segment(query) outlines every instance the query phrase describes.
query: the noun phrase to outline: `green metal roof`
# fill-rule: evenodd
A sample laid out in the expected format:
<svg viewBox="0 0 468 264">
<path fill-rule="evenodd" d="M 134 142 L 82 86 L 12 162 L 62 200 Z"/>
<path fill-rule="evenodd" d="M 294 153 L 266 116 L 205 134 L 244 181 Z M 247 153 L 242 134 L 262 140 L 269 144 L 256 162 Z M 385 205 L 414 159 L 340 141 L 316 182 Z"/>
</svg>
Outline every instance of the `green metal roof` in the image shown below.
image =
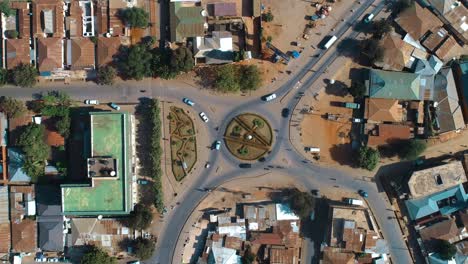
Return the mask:
<svg viewBox="0 0 468 264">
<path fill-rule="evenodd" d="M 377 70 L 371 69 L 369 78 L 367 95 L 372 98 L 398 99 L 401 100 L 422 100 L 422 94 L 420 94 L 421 80 L 419 75 L 411 73 L 400 72 L 396 72 Z"/>
<path fill-rule="evenodd" d="M 448 215 L 461 209 L 467 207 L 468 196 L 465 192 L 463 187 L 460 183 L 459 185 L 443 191 L 427 196 L 417 199 L 413 199 L 405 201 L 406 206 L 411 219 L 415 220 L 440 211 L 440 213 L 444 215 Z M 456 197 L 456 202 L 441 206 L 440 208 L 439 202 L 446 199 L 452 197 Z"/>
<path fill-rule="evenodd" d="M 179 2 L 170 2 L 170 17 L 171 39 L 173 41 L 180 42 L 184 40 L 184 38 L 190 37 L 203 36 L 204 34 L 204 28 L 205 18 L 201 14 L 203 8 L 200 6 L 188 6 L 187 4 Z"/>
<path fill-rule="evenodd" d="M 64 214 L 69 215 L 117 215 L 128 214 L 131 209 L 131 185 L 130 166 L 129 162 L 131 150 L 129 136 L 129 130 L 130 124 L 129 115 L 125 113 L 115 112 L 96 112 L 90 114 L 90 124 L 91 136 L 89 144 L 91 145 L 89 156 L 92 157 L 108 156 L 117 159 L 117 179 L 92 179 L 92 184 L 66 185 L 62 185 L 62 206 Z"/>
</svg>

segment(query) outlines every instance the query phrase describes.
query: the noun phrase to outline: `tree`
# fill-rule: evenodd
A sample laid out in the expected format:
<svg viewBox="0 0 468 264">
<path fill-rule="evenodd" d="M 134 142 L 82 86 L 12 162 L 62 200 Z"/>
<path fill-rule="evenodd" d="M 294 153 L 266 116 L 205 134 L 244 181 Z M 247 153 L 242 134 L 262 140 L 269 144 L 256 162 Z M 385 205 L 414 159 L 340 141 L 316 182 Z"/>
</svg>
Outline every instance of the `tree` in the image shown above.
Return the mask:
<svg viewBox="0 0 468 264">
<path fill-rule="evenodd" d="M 139 238 L 136 240 L 135 241 L 135 255 L 142 260 L 144 260 L 149 259 L 152 255 L 154 251 L 155 247 L 155 243 L 151 240 L 147 239 Z"/>
<path fill-rule="evenodd" d="M 380 159 L 380 155 L 378 151 L 377 150 L 370 147 L 364 146 L 362 146 L 358 151 L 358 163 L 359 167 L 366 169 L 370 171 L 374 170 L 378 163 Z"/>
<path fill-rule="evenodd" d="M 70 127 L 71 123 L 70 114 L 67 114 L 57 120 L 55 124 L 57 130 L 64 138 L 68 138 L 70 134 Z"/>
<path fill-rule="evenodd" d="M 235 66 L 230 64 L 226 64 L 216 68 L 214 86 L 217 90 L 224 92 L 237 92 L 240 90 L 240 86 Z"/>
<path fill-rule="evenodd" d="M 60 91 L 50 91 L 45 94 L 42 94 L 41 97 L 44 103 L 44 105 L 59 106 L 70 106 L 72 105 L 72 101 L 70 97 L 67 93 Z"/>
<path fill-rule="evenodd" d="M 447 241 L 442 239 L 437 241 L 436 251 L 439 253 L 441 259 L 444 260 L 451 260 L 455 255 L 457 251 L 456 247 L 454 245 Z"/>
<path fill-rule="evenodd" d="M 379 41 L 375 39 L 367 39 L 362 42 L 362 52 L 369 60 L 373 64 L 382 60 L 384 56 L 384 49 L 379 45 Z"/>
<path fill-rule="evenodd" d="M 125 51 L 125 56 L 123 56 L 120 64 L 122 73 L 129 78 L 140 80 L 144 78 L 144 77 L 148 77 L 152 76 L 151 61 L 152 63 L 152 55 L 145 45 L 140 44 L 132 46 Z"/>
<path fill-rule="evenodd" d="M 366 87 L 363 82 L 357 81 L 353 81 L 349 89 L 350 94 L 354 97 L 359 98 L 363 97 L 365 95 L 366 91 Z"/>
<path fill-rule="evenodd" d="M 110 66 L 100 66 L 97 71 L 97 75 L 96 82 L 100 85 L 112 85 L 114 84 L 114 80 L 116 76 L 117 73 L 114 67 Z"/>
<path fill-rule="evenodd" d="M 261 78 L 261 74 L 257 66 L 255 65 L 242 65 L 240 69 L 240 78 L 239 78 L 241 90 L 257 90 L 260 86 L 262 81 Z"/>
<path fill-rule="evenodd" d="M 147 12 L 144 9 L 136 7 L 131 7 L 133 8 L 128 8 L 122 11 L 121 17 L 124 23 L 129 25 L 130 27 L 135 28 L 146 28 L 148 25 L 149 16 Z"/>
<path fill-rule="evenodd" d="M 398 154 L 401 159 L 408 160 L 413 160 L 417 158 L 426 150 L 427 146 L 425 142 L 421 140 L 414 139 L 408 141 L 403 144 L 402 143 L 400 149 L 399 147 L 399 152 Z"/>
<path fill-rule="evenodd" d="M 247 248 L 242 257 L 242 263 L 246 264 L 250 264 L 254 262 L 256 257 L 256 256 L 251 250 L 250 246 L 247 246 Z"/>
<path fill-rule="evenodd" d="M 274 18 L 273 13 L 272 15 L 271 11 L 266 12 L 268 13 L 263 13 L 262 16 L 262 20 L 266 22 L 272 22 Z"/>
<path fill-rule="evenodd" d="M 315 201 L 311 194 L 307 192 L 302 192 L 295 188 L 294 189 L 290 189 L 288 195 L 288 199 L 289 205 L 292 211 L 302 219 L 304 219 L 309 218 L 311 213 L 313 210 L 315 206 Z"/>
<path fill-rule="evenodd" d="M 171 57 L 171 50 L 164 48 L 155 48 L 152 52 L 152 66 L 153 76 L 155 77 L 159 77 L 163 79 L 170 79 L 174 78 L 177 74 L 171 67 L 170 65 Z"/>
<path fill-rule="evenodd" d="M 21 64 L 12 69 L 11 74 L 11 81 L 14 85 L 24 87 L 32 87 L 36 82 L 36 78 L 38 75 L 36 68 L 33 65 L 29 64 Z"/>
<path fill-rule="evenodd" d="M 409 8 L 414 6 L 415 4 L 414 0 L 398 0 L 398 1 L 393 3 L 392 7 L 392 11 L 394 15 L 398 15 L 399 14 L 405 10 Z"/>
<path fill-rule="evenodd" d="M 44 173 L 45 163 L 50 154 L 50 148 L 44 141 L 44 136 L 45 130 L 43 125 L 39 125 L 32 123 L 25 127 L 24 127 L 20 134 L 17 142 L 19 146 L 22 146 L 24 153 L 24 164 L 23 168 L 27 174 L 31 177 L 34 183 L 40 175 L 41 177 Z"/>
<path fill-rule="evenodd" d="M 10 6 L 10 1 L 8 0 L 4 0 L 0 2 L 0 12 L 4 14 L 7 17 L 15 15 L 15 10 L 11 9 Z"/>
<path fill-rule="evenodd" d="M 23 102 L 10 97 L 7 97 L 3 96 L 1 97 L 0 98 L 0 111 L 5 113 L 5 115 L 9 118 L 15 118 L 23 116 L 26 112 L 27 110 Z"/>
<path fill-rule="evenodd" d="M 109 256 L 106 252 L 97 247 L 93 246 L 91 250 L 83 256 L 81 260 L 81 264 L 97 264 L 95 263 L 104 264 L 116 264 L 117 260 L 113 257 Z"/>
<path fill-rule="evenodd" d="M 373 38 L 378 39 L 382 39 L 382 38 L 385 34 L 390 32 L 392 28 L 390 23 L 384 19 L 379 19 L 381 20 L 374 21 L 372 22 L 372 26 Z"/>
<path fill-rule="evenodd" d="M 14 30 L 6 30 L 5 32 L 5 36 L 9 39 L 14 39 L 18 38 L 18 33 L 19 35 L 18 31 Z"/>
<path fill-rule="evenodd" d="M 192 52 L 186 47 L 182 46 L 173 51 L 171 57 L 170 64 L 173 69 L 173 71 L 177 73 L 181 71 L 183 72 L 187 72 L 193 69 L 194 63 Z"/>
<path fill-rule="evenodd" d="M 5 85 L 8 81 L 8 71 L 6 69 L 0 68 L 0 86 L 1 86 Z"/>
<path fill-rule="evenodd" d="M 152 212 L 150 208 L 142 204 L 136 204 L 131 214 L 129 224 L 130 222 L 130 227 L 140 230 L 147 229 L 150 225 L 153 219 L 153 217 Z"/>
</svg>

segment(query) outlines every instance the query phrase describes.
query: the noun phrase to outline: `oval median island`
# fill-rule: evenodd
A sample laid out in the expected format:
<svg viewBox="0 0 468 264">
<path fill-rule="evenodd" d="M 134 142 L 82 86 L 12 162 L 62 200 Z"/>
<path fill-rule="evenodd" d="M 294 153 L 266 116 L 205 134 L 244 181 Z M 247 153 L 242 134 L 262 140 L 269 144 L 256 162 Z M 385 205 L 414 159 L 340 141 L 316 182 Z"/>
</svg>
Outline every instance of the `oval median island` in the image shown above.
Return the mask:
<svg viewBox="0 0 468 264">
<path fill-rule="evenodd" d="M 247 160 L 249 161 L 256 160 L 266 155 L 271 149 L 273 138 L 273 133 L 270 124 L 261 116 L 251 113 L 244 113 L 233 118 L 228 125 L 225 132 L 224 139 L 227 147 L 231 153 L 234 156 L 241 160 Z"/>
</svg>

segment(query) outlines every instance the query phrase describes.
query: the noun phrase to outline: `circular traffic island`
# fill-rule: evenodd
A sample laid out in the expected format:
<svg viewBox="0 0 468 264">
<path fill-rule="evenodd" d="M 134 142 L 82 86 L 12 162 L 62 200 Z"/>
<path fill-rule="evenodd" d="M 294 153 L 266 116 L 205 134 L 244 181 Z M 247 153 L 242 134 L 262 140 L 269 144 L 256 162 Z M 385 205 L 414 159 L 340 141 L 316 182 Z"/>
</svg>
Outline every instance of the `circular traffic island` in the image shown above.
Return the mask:
<svg viewBox="0 0 468 264">
<path fill-rule="evenodd" d="M 258 115 L 250 113 L 244 113 L 233 118 L 227 126 L 224 137 L 225 142 L 228 149 L 237 159 L 251 161 L 256 160 L 266 155 L 271 148 L 273 139 L 273 133 L 270 125 L 264 118 Z"/>
</svg>

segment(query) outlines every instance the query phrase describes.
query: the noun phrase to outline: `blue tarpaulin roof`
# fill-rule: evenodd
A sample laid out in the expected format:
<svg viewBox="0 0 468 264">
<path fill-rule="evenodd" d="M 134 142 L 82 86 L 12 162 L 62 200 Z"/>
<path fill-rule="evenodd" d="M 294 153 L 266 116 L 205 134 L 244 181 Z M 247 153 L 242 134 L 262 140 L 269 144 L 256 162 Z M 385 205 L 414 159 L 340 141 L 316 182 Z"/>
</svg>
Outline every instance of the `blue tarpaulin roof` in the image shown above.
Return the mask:
<svg viewBox="0 0 468 264">
<path fill-rule="evenodd" d="M 292 51 L 292 57 L 295 58 L 299 58 L 300 54 L 298 51 Z"/>
</svg>

